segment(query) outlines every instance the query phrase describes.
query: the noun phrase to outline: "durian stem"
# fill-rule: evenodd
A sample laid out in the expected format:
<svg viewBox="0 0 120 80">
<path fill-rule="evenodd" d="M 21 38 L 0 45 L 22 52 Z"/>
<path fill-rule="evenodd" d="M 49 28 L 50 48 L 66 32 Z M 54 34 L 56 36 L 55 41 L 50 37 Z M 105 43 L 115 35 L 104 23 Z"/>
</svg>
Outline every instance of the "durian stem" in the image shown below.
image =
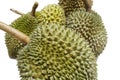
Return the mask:
<svg viewBox="0 0 120 80">
<path fill-rule="evenodd" d="M 35 16 L 35 13 L 38 6 L 38 2 L 35 2 L 32 8 L 31 15 L 34 16 Z"/>
<path fill-rule="evenodd" d="M 10 9 L 11 11 L 15 13 L 20 15 L 24 15 L 25 14 L 14 9 Z"/>
<path fill-rule="evenodd" d="M 2 22 L 0 22 L 0 29 L 1 29 L 9 34 L 13 36 L 24 43 L 24 44 L 28 44 L 30 40 L 30 38 L 28 36 L 21 32 L 16 29 L 15 29 L 12 27 Z M 14 42 L 13 41 L 13 43 L 14 43 Z"/>
<path fill-rule="evenodd" d="M 91 0 L 83 0 L 84 3 L 87 11 L 90 12 L 93 4 L 93 1 Z"/>
</svg>

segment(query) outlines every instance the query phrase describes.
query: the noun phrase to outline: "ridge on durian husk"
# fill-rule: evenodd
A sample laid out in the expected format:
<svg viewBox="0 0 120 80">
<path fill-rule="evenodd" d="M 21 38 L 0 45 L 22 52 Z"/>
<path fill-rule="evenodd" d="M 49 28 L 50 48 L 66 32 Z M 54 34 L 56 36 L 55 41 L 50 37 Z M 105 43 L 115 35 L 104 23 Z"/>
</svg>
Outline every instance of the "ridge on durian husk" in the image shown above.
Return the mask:
<svg viewBox="0 0 120 80">
<path fill-rule="evenodd" d="M 85 38 L 80 38 L 78 34 L 74 31 L 69 28 L 67 28 L 58 24 L 50 24 L 48 25 L 38 26 L 31 35 L 30 38 L 30 43 L 20 50 L 18 55 L 17 57 L 18 63 L 18 67 L 20 72 L 21 78 L 21 80 L 98 80 L 96 79 L 97 75 L 96 64 L 96 59 L 91 49 L 88 44 L 84 39 Z"/>
<path fill-rule="evenodd" d="M 44 24 L 55 23 L 62 25 L 65 25 L 66 20 L 63 8 L 60 6 L 56 4 L 50 4 L 45 7 L 40 11 L 36 12 L 36 17 L 38 20 L 40 24 L 38 25 L 42 24 L 40 25 Z"/>
<path fill-rule="evenodd" d="M 59 3 L 58 4 L 64 9 L 66 17 L 70 12 L 72 12 L 78 10 L 81 8 L 85 8 L 85 4 L 83 0 L 59 0 Z"/>
<path fill-rule="evenodd" d="M 20 31 L 29 36 L 31 33 L 36 27 L 38 23 L 37 19 L 33 16 L 31 15 L 30 14 L 30 13 L 26 14 L 25 14 L 21 16 L 12 22 L 10 25 L 11 26 L 16 29 Z M 25 46 L 27 44 L 24 44 L 20 41 L 18 40 L 14 37 L 7 33 L 6 32 L 5 39 L 6 46 L 8 50 L 9 57 L 15 59 L 17 55 L 17 52 Z"/>
<path fill-rule="evenodd" d="M 83 10 L 81 9 L 70 13 L 66 18 L 67 26 L 67 28 L 71 28 L 77 32 L 78 33 L 80 33 L 80 37 L 84 37 L 87 42 L 89 42 L 89 44 L 92 49 L 92 50 L 94 53 L 96 57 L 100 55 L 104 49 L 104 46 L 105 48 L 107 42 L 107 38 L 106 36 L 107 34 L 103 23 L 101 18 L 95 11 L 87 12 L 83 9 Z"/>
</svg>

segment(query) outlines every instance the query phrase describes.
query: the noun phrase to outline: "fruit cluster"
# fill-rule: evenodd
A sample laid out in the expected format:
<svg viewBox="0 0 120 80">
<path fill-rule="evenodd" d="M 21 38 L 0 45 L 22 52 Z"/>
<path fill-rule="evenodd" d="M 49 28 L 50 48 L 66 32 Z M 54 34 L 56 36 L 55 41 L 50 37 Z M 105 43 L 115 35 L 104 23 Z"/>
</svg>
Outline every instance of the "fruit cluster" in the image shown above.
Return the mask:
<svg viewBox="0 0 120 80">
<path fill-rule="evenodd" d="M 7 33 L 6 34 L 5 38 L 6 44 L 10 58 L 16 59 L 18 62 L 18 67 L 20 72 L 21 80 L 97 80 L 97 73 L 96 62 L 99 55 L 101 54 L 105 47 L 107 42 L 107 34 L 103 23 L 100 15 L 96 12 L 92 10 L 91 11 L 92 1 L 90 0 L 59 0 L 59 4 L 51 4 L 45 7 L 41 10 L 39 11 L 35 11 L 34 15 L 29 12 L 25 14 L 21 14 L 21 17 L 20 17 L 11 23 L 10 26 L 22 32 L 28 36 L 30 37 L 30 41 L 27 45 L 21 42 L 14 37 Z"/>
</svg>

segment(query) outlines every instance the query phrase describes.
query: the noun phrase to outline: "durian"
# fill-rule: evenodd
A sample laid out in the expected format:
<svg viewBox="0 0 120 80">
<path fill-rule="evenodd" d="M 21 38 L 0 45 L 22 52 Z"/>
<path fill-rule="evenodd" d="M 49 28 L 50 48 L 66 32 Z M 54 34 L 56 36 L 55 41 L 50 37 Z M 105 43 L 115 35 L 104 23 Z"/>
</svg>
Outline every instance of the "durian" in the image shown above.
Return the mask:
<svg viewBox="0 0 120 80">
<path fill-rule="evenodd" d="M 22 32 L 29 36 L 31 33 L 36 27 L 38 23 L 38 21 L 34 16 L 30 15 L 30 13 L 26 14 L 25 14 L 21 16 L 10 24 L 10 26 L 11 26 L 16 29 L 17 29 Z M 5 38 L 6 44 L 8 51 L 9 57 L 15 59 L 17 55 L 17 52 L 25 46 L 27 44 L 24 44 L 20 41 L 15 38 L 15 37 L 10 35 L 7 33 L 6 32 Z"/>
<path fill-rule="evenodd" d="M 83 0 L 59 0 L 59 3 L 58 4 L 64 9 L 65 13 L 66 17 L 70 12 L 75 11 L 81 8 L 85 8 L 85 5 Z"/>
<path fill-rule="evenodd" d="M 56 4 L 50 4 L 45 7 L 40 11 L 36 12 L 36 17 L 41 25 L 44 24 L 54 23 L 62 25 L 65 25 L 66 20 L 63 8 L 60 6 Z"/>
<path fill-rule="evenodd" d="M 83 0 L 59 0 L 59 5 L 53 4 L 47 6 L 40 11 L 36 12 L 34 16 L 33 16 L 29 14 L 24 15 L 19 18 L 12 23 L 11 26 L 19 30 L 24 33 L 30 37 L 30 42 L 26 45 L 17 40 L 13 37 L 8 34 L 6 34 L 6 44 L 8 49 L 9 55 L 12 58 L 17 58 L 18 64 L 18 68 L 20 72 L 21 80 L 97 80 L 97 77 L 96 58 L 103 50 L 106 44 L 106 31 L 102 22 L 101 18 L 97 13 L 93 11 L 89 12 L 86 11 L 86 6 Z"/>
<path fill-rule="evenodd" d="M 89 42 L 89 44 L 92 49 L 92 50 L 97 57 L 102 51 L 103 51 L 107 41 L 106 33 L 107 34 L 103 23 L 101 18 L 95 11 L 87 12 L 83 9 L 84 10 L 80 9 L 82 10 L 77 10 L 73 12 L 70 13 L 66 18 L 67 28 L 71 28 L 77 32 L 78 33 L 80 33 L 80 37 L 84 37 L 87 42 Z"/>
<path fill-rule="evenodd" d="M 94 55 L 94 54 L 89 46 L 89 45 L 85 40 L 84 38 L 79 37 L 79 34 L 78 34 L 73 30 L 69 28 L 66 28 L 64 25 L 62 26 L 58 24 L 55 24 L 51 23 L 48 25 L 38 26 L 30 36 L 30 42 L 24 48 L 20 50 L 18 56 L 17 55 L 18 67 L 20 72 L 21 78 L 21 80 L 97 80 L 96 77 L 97 77 L 96 68 L 96 59 Z"/>
</svg>

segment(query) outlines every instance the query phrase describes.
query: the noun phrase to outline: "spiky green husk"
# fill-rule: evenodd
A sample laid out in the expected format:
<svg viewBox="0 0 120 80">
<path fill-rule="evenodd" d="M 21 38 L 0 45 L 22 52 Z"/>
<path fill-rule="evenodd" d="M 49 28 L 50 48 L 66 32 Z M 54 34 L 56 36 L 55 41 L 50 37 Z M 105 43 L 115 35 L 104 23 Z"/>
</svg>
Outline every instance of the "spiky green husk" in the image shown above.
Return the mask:
<svg viewBox="0 0 120 80">
<path fill-rule="evenodd" d="M 33 33 L 31 34 L 30 39 L 31 39 L 29 44 L 25 46 L 22 50 L 19 51 L 19 54 L 17 58 L 18 62 L 18 66 L 22 79 L 20 80 L 97 80 L 96 77 L 97 73 L 96 72 L 96 59 L 91 49 L 86 41 L 82 38 L 81 39 L 77 33 L 69 28 L 67 28 L 64 26 L 54 24 L 50 24 L 48 25 L 44 25 L 35 29 Z"/>
<path fill-rule="evenodd" d="M 84 4 L 83 0 L 59 0 L 59 3 L 58 3 L 65 11 L 66 17 L 70 12 L 75 11 L 81 8 L 85 8 L 85 4 Z"/>
<path fill-rule="evenodd" d="M 85 38 L 85 40 L 89 42 L 89 44 L 92 49 L 92 50 L 95 54 L 97 56 L 103 51 L 107 41 L 106 32 L 106 31 L 101 18 L 97 13 L 93 11 L 89 12 L 87 12 L 83 10 L 78 10 L 80 11 L 75 11 L 70 13 L 66 19 L 67 23 L 67 28 L 71 28 L 77 32 L 80 33 L 80 36 Z"/>
<path fill-rule="evenodd" d="M 31 33 L 36 27 L 38 23 L 37 19 L 28 13 L 28 14 L 23 15 L 11 23 L 10 26 L 11 26 L 16 29 L 24 33 L 29 36 Z M 8 51 L 9 57 L 12 58 L 16 58 L 17 54 L 18 51 L 23 48 L 24 45 L 25 47 L 25 44 L 24 44 L 18 40 L 14 37 L 10 35 L 7 33 L 6 32 L 5 38 L 6 44 Z"/>
<path fill-rule="evenodd" d="M 60 6 L 56 4 L 50 4 L 48 5 L 42 9 L 42 10 L 37 12 L 36 15 L 37 20 L 38 19 L 40 24 L 44 24 L 55 23 L 62 25 L 64 25 L 66 20 L 63 8 Z"/>
</svg>

